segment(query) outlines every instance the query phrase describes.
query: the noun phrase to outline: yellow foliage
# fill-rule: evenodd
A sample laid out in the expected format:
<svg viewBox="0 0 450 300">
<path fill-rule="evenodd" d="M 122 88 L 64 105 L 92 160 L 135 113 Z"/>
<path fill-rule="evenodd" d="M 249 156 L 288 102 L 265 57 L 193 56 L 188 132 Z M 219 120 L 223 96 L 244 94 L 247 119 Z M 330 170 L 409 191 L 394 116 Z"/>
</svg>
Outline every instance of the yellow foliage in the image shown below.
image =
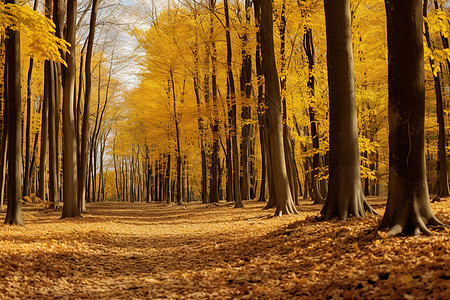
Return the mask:
<svg viewBox="0 0 450 300">
<path fill-rule="evenodd" d="M 8 4 L 0 3 L 0 36 L 5 36 L 8 27 L 25 35 L 28 43 L 27 47 L 29 51 L 27 55 L 34 57 L 45 59 L 51 59 L 57 62 L 65 64 L 64 60 L 61 58 L 60 51 L 68 52 L 69 43 L 55 36 L 55 26 L 53 22 L 41 14 L 33 10 L 27 6 L 20 6 L 12 4 Z"/>
</svg>

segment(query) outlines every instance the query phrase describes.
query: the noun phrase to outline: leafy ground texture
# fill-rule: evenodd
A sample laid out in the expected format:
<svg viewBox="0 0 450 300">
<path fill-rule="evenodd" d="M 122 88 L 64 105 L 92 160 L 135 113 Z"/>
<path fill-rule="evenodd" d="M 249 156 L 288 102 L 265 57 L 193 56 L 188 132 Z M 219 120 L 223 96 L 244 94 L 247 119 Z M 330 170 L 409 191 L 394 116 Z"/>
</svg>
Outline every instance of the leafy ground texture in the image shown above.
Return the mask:
<svg viewBox="0 0 450 300">
<path fill-rule="evenodd" d="M 192 204 L 178 205 L 135 203 L 97 203 L 88 205 L 88 211 L 82 218 L 61 220 L 59 211 L 42 211 L 32 204 L 24 207 L 25 227 L 0 225 L 0 299 L 140 299 L 144 298 L 155 299 L 341 299 L 450 299 L 450 231 L 446 228 L 433 231 L 437 234 L 430 236 L 384 238 L 385 234 L 376 230 L 384 209 L 385 199 L 368 199 L 380 215 L 345 221 L 316 222 L 314 218 L 319 214 L 320 206 L 302 201 L 299 215 L 269 218 L 272 212 L 262 210 L 264 203 L 247 200 L 243 209 L 235 209 L 225 203 L 214 205 Z M 442 222 L 450 223 L 450 200 L 432 203 L 433 211 Z M 3 211 L 0 218 L 6 217 Z"/>
</svg>

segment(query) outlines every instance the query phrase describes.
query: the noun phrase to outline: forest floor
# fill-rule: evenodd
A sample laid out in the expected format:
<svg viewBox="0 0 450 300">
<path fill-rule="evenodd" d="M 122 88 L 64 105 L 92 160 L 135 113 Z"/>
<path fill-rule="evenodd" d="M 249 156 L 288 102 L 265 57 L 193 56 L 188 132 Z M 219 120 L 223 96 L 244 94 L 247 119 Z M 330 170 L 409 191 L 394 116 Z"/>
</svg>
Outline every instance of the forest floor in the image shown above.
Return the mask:
<svg viewBox="0 0 450 300">
<path fill-rule="evenodd" d="M 299 215 L 270 218 L 273 211 L 263 211 L 264 202 L 246 201 L 244 208 L 236 209 L 226 203 L 204 205 L 197 203 L 179 205 L 110 202 L 89 204 L 87 213 L 76 219 L 59 219 L 61 211 L 39 210 L 33 205 L 24 206 L 25 227 L 0 225 L 0 299 L 233 299 L 358 299 L 450 299 L 450 230 L 443 229 L 430 236 L 384 238 L 385 234 L 376 230 L 384 209 L 385 198 L 368 199 L 380 215 L 345 221 L 316 222 L 314 218 L 320 212 L 320 206 L 302 201 Z M 436 216 L 446 223 L 450 223 L 450 199 L 432 204 Z M 2 221 L 5 216 L 4 210 L 0 215 Z"/>
</svg>

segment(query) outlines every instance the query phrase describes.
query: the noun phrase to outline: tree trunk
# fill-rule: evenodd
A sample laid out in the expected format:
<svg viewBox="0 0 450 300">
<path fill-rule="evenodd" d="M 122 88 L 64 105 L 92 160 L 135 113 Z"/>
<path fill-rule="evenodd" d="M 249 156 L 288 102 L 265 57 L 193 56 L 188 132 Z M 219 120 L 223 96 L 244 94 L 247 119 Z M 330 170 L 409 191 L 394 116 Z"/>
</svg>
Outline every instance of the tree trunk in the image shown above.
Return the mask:
<svg viewBox="0 0 450 300">
<path fill-rule="evenodd" d="M 55 63 L 52 61 L 46 61 L 45 66 L 46 64 L 45 72 L 48 72 L 46 79 L 48 82 L 48 88 L 49 90 L 47 94 L 48 96 L 48 115 L 49 123 L 48 127 L 49 149 L 49 200 L 52 204 L 54 208 L 58 208 L 59 202 L 58 179 L 59 172 L 58 167 L 58 158 L 57 135 L 58 127 L 56 127 L 56 122 L 57 114 L 59 114 L 59 109 L 57 106 L 56 96 L 56 92 Z"/>
<path fill-rule="evenodd" d="M 267 173 L 268 158 L 266 146 L 266 135 L 265 133 L 266 129 L 265 118 L 266 112 L 263 108 L 264 104 L 264 87 L 262 83 L 262 79 L 263 75 L 262 73 L 261 58 L 261 35 L 260 30 L 258 30 L 256 34 L 257 43 L 255 57 L 256 72 L 258 79 L 258 117 L 260 138 L 261 154 L 261 183 L 260 188 L 259 201 L 266 202 L 267 200 L 268 172 Z M 255 26 L 259 29 L 261 20 L 260 21 L 261 13 L 259 7 L 255 3 Z"/>
<path fill-rule="evenodd" d="M 4 205 L 5 193 L 6 175 L 7 161 L 8 137 L 8 131 L 7 126 L 8 122 L 7 115 L 8 108 L 7 107 L 7 92 L 6 94 L 7 76 L 6 67 L 7 63 L 6 58 L 6 54 L 3 61 L 4 65 L 3 87 L 3 100 L 0 104 L 2 109 L 3 125 L 1 138 L 0 151 L 0 209 Z M 2 42 L 4 41 L 2 38 Z"/>
<path fill-rule="evenodd" d="M 211 12 L 210 17 L 210 33 L 211 41 L 211 61 L 212 65 L 211 82 L 212 93 L 213 115 L 213 122 L 212 131 L 213 141 L 211 155 L 211 166 L 210 171 L 211 175 L 210 192 L 210 203 L 219 202 L 219 186 L 218 181 L 219 169 L 219 133 L 218 103 L 218 99 L 217 91 L 218 93 L 217 80 L 217 55 L 216 46 L 214 40 L 214 23 L 213 21 L 215 17 Z M 210 10 L 213 11 L 215 10 L 216 0 L 210 0 Z"/>
<path fill-rule="evenodd" d="M 202 203 L 207 203 L 207 163 L 206 159 L 205 138 L 205 121 L 202 115 L 203 115 L 201 107 L 202 105 L 200 97 L 200 84 L 198 68 L 199 68 L 198 49 L 198 41 L 196 41 L 194 51 L 195 71 L 193 80 L 194 82 L 194 90 L 196 98 L 198 117 L 198 127 L 200 135 L 201 167 L 202 174 L 201 181 L 201 189 Z M 196 17 L 196 15 L 193 16 Z"/>
<path fill-rule="evenodd" d="M 20 41 L 20 35 L 18 31 L 14 31 L 9 28 L 7 29 L 6 50 L 6 67 L 5 69 L 7 81 L 5 85 L 8 117 L 8 151 L 7 156 L 8 162 L 7 207 L 7 212 L 5 220 L 5 224 L 16 225 L 23 225 L 21 200 L 22 196 L 21 192 L 22 162 L 21 156 L 22 154 L 22 130 L 21 93 Z M 5 3 L 18 5 L 18 0 L 6 0 Z"/>
<path fill-rule="evenodd" d="M 78 198 L 80 206 L 80 211 L 85 211 L 86 207 L 85 208 L 86 197 L 85 199 L 87 169 L 88 145 L 88 137 L 90 129 L 89 119 L 90 115 L 90 106 L 92 82 L 91 64 L 92 58 L 93 47 L 95 35 L 96 22 L 98 9 L 98 0 L 93 0 L 89 28 L 89 34 L 86 54 L 85 71 L 85 97 L 82 128 L 81 133 L 81 146 L 80 153 L 78 190 Z M 79 93 L 81 93 L 80 89 Z"/>
<path fill-rule="evenodd" d="M 261 12 L 261 27 L 260 25 L 261 39 L 262 69 L 265 80 L 265 99 L 267 107 L 268 123 L 268 135 L 270 146 L 270 161 L 268 165 L 269 170 L 272 174 L 273 194 L 271 189 L 270 197 L 275 196 L 276 202 L 276 210 L 275 215 L 280 216 L 286 214 L 298 213 L 293 201 L 287 176 L 283 142 L 281 112 L 281 98 L 279 80 L 275 61 L 273 35 L 273 13 L 271 0 L 258 0 L 257 3 Z"/>
<path fill-rule="evenodd" d="M 371 208 L 365 199 L 361 184 L 360 160 L 359 155 L 356 99 L 351 32 L 351 19 L 350 0 L 324 0 L 325 9 L 327 40 L 327 59 L 328 71 L 330 119 L 329 130 L 330 134 L 329 151 L 330 158 L 329 173 L 329 191 L 321 214 L 326 220 L 336 217 L 343 221 L 349 216 L 361 217 L 365 215 L 365 211 L 373 212 Z"/>
<path fill-rule="evenodd" d="M 64 78 L 63 101 L 63 132 L 64 154 L 64 177 L 63 181 L 64 197 L 64 202 L 62 218 L 71 217 L 76 217 L 80 216 L 77 198 L 77 163 L 76 159 L 77 153 L 75 138 L 76 134 L 74 124 L 74 100 L 75 78 L 76 70 L 75 49 L 76 43 L 75 39 L 76 31 L 77 0 L 69 0 L 67 4 L 67 40 L 71 45 L 69 49 L 70 53 L 66 57 L 67 66 L 65 70 Z"/>
<path fill-rule="evenodd" d="M 311 185 L 312 189 L 311 194 L 311 200 L 313 200 L 315 205 L 323 202 L 324 201 L 319 189 L 319 183 L 318 174 L 320 166 L 320 156 L 317 152 L 319 149 L 319 143 L 318 124 L 315 115 L 314 108 L 310 102 L 308 110 L 309 115 L 311 132 L 312 142 L 313 148 L 314 150 L 311 174 Z M 307 83 L 308 89 L 308 94 L 312 102 L 315 96 L 315 79 L 313 69 L 314 71 L 315 59 L 315 50 L 313 40 L 312 29 L 305 26 L 305 31 L 303 41 L 303 45 L 306 55 L 308 59 L 308 64 L 309 78 Z"/>
<path fill-rule="evenodd" d="M 282 104 L 283 141 L 287 174 L 290 186 L 290 188 L 294 202 L 298 202 L 298 189 L 296 186 L 295 170 L 294 166 L 295 162 L 292 149 L 290 129 L 288 125 L 287 110 L 286 87 L 287 82 L 286 69 L 286 47 L 285 49 L 286 29 L 287 22 L 286 15 L 286 4 L 284 0 L 281 6 L 279 29 L 281 43 L 280 41 L 281 68 L 280 71 L 281 74 L 280 81 Z"/>
<path fill-rule="evenodd" d="M 8 138 L 7 119 L 6 115 L 7 114 L 3 113 L 3 117 L 4 123 L 1 140 L 0 151 L 0 210 L 3 205 L 4 205 L 6 177 L 7 159 Z M 6 109 L 4 109 L 4 113 L 6 111 Z"/>
<path fill-rule="evenodd" d="M 229 10 L 228 5 L 228 0 L 224 0 L 225 20 L 226 21 L 225 28 L 226 32 L 227 54 L 227 81 L 229 88 L 229 101 L 231 105 L 231 138 L 232 146 L 233 168 L 233 184 L 235 207 L 238 208 L 243 207 L 242 200 L 240 184 L 240 176 L 239 149 L 237 135 L 237 110 L 235 89 L 234 78 L 232 70 L 232 50 L 230 30 Z"/>
<path fill-rule="evenodd" d="M 48 148 L 47 149 L 48 127 L 48 120 L 49 98 L 49 93 L 51 93 L 50 78 L 44 80 L 44 94 L 42 110 L 41 133 L 40 149 L 39 172 L 38 176 L 39 178 L 39 187 L 37 197 L 44 201 L 46 200 L 47 171 L 47 167 L 46 167 Z M 50 76 L 50 73 L 44 71 L 45 77 Z M 49 64 L 48 60 L 45 65 Z"/>
<path fill-rule="evenodd" d="M 424 137 L 425 97 L 422 0 L 386 0 L 388 51 L 389 109 L 389 189 L 386 210 L 381 224 L 381 228 L 389 228 L 388 236 L 396 235 L 400 233 L 409 234 L 431 233 L 427 226 L 441 224 L 432 213 L 429 199 L 426 175 Z"/>
<path fill-rule="evenodd" d="M 441 72 L 437 71 L 434 75 L 433 69 L 435 64 L 434 60 L 430 56 L 429 62 L 432 69 L 434 82 L 434 86 L 436 97 L 436 108 L 437 120 L 439 128 L 438 135 L 438 162 L 439 182 L 438 197 L 445 197 L 450 196 L 450 193 L 448 183 L 448 170 L 447 165 L 446 142 L 445 122 L 444 117 L 443 101 L 440 77 Z M 432 51 L 432 47 L 427 18 L 427 14 L 428 0 L 424 0 L 423 8 L 424 26 L 424 32 L 428 48 Z"/>
<path fill-rule="evenodd" d="M 251 113 L 251 97 L 252 87 L 251 83 L 252 61 L 250 53 L 248 53 L 246 49 L 248 46 L 248 36 L 247 31 L 250 24 L 250 18 L 251 0 L 244 0 L 245 18 L 245 29 L 241 39 L 242 39 L 242 51 L 241 86 L 241 96 L 243 100 L 241 116 L 243 122 L 242 129 L 242 134 L 241 153 L 242 157 L 241 161 L 242 167 L 242 173 L 241 192 L 243 201 L 251 199 L 251 183 L 250 162 L 251 140 L 252 136 Z"/>
<path fill-rule="evenodd" d="M 0 104 L 1 114 L 3 118 L 2 121 L 1 143 L 0 146 L 0 211 L 4 203 L 5 193 L 6 174 L 7 160 L 8 135 L 7 124 L 7 96 L 5 87 L 7 83 L 7 79 L 6 64 L 7 64 L 4 46 L 5 40 L 2 36 L 0 39 L 0 47 L 1 63 L 3 63 L 3 93 L 1 96 Z"/>
<path fill-rule="evenodd" d="M 26 110 L 27 108 L 26 117 L 27 115 L 26 122 L 25 148 L 25 165 L 24 169 L 23 188 L 22 195 L 24 196 L 29 195 L 29 182 L 30 172 L 29 174 L 30 168 L 30 158 L 31 136 L 31 109 L 32 111 L 31 104 L 31 82 L 34 62 L 33 58 L 30 58 L 27 79 L 27 91 Z M 37 1 L 35 1 L 35 6 L 36 8 Z"/>
</svg>

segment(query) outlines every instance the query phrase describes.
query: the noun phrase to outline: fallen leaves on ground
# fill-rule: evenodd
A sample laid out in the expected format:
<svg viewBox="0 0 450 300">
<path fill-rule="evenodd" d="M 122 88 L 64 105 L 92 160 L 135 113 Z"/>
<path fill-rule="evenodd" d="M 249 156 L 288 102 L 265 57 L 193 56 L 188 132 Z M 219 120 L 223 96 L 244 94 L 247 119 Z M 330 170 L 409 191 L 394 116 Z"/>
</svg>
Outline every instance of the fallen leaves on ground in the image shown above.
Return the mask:
<svg viewBox="0 0 450 300">
<path fill-rule="evenodd" d="M 133 203 L 96 203 L 88 205 L 88 212 L 78 219 L 59 219 L 60 212 L 36 210 L 35 206 L 26 206 L 24 211 L 25 227 L 0 225 L 0 299 L 16 298 L 67 299 L 138 299 L 142 298 L 197 299 L 269 299 L 311 298 L 333 299 L 344 298 L 383 299 L 447 299 L 450 295 L 450 229 L 435 229 L 436 235 L 430 236 L 384 238 L 383 232 L 376 231 L 380 216 L 344 221 L 315 222 L 321 206 L 301 202 L 300 215 L 270 218 L 271 212 L 262 210 L 264 203 L 247 200 L 243 209 L 235 209 L 223 202 L 218 205 L 188 204 L 180 205 Z M 449 201 L 432 203 L 436 216 L 445 223 L 450 223 Z M 385 200 L 377 198 L 369 200 L 379 214 L 383 213 Z M 4 219 L 4 213 L 0 213 L 0 218 Z"/>
</svg>

